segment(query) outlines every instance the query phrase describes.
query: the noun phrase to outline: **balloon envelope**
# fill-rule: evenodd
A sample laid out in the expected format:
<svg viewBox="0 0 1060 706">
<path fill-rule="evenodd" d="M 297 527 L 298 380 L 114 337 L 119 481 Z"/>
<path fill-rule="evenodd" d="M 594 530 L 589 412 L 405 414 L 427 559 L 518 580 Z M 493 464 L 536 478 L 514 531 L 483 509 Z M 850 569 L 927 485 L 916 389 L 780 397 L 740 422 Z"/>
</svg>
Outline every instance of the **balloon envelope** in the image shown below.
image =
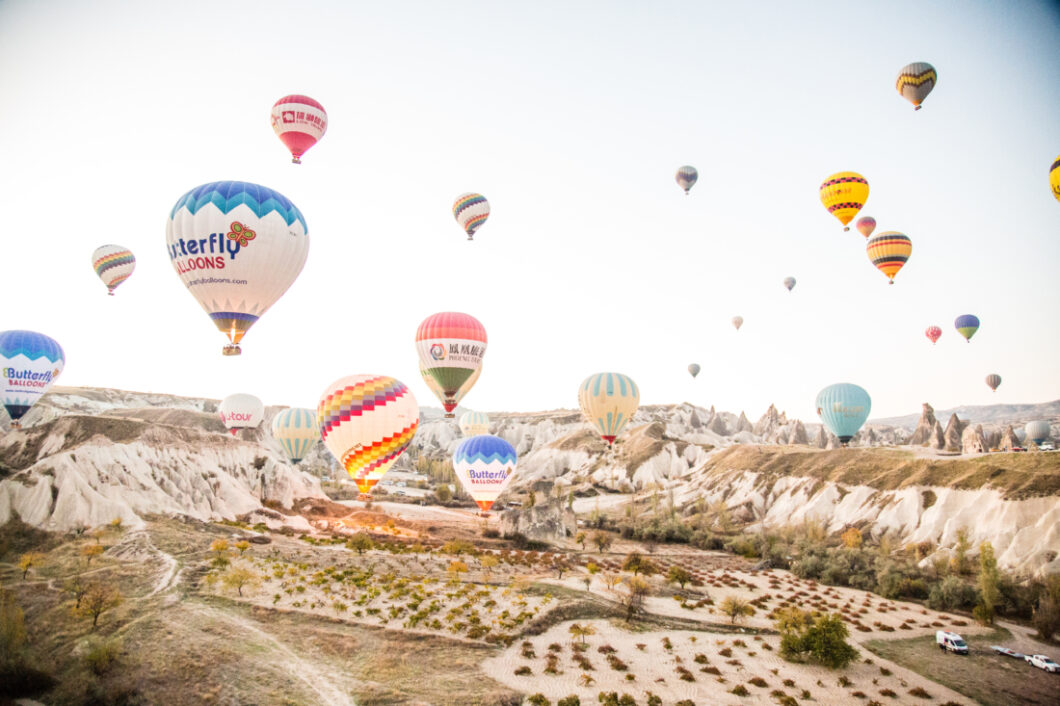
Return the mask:
<svg viewBox="0 0 1060 706">
<path fill-rule="evenodd" d="M 980 320 L 974 315 L 967 314 L 956 317 L 954 324 L 956 329 L 969 342 L 972 337 L 977 331 L 980 326 Z"/>
<path fill-rule="evenodd" d="M 679 168 L 676 173 L 675 178 L 678 185 L 684 190 L 687 196 L 698 179 L 698 172 L 695 167 L 686 165 Z"/>
<path fill-rule="evenodd" d="M 887 276 L 892 285 L 894 278 L 907 261 L 912 251 L 911 241 L 906 235 L 893 231 L 887 231 L 876 234 L 869 239 L 866 246 L 866 252 L 873 265 Z"/>
<path fill-rule="evenodd" d="M 485 329 L 477 319 L 467 314 L 456 312 L 441 312 L 428 317 L 420 324 L 415 337 L 417 351 L 422 367 L 443 392 L 439 397 L 448 417 L 453 417 L 452 412 L 457 406 L 457 394 L 481 366 L 488 340 Z"/>
<path fill-rule="evenodd" d="M 462 486 L 483 512 L 488 512 L 497 498 L 504 490 L 516 471 L 517 457 L 515 450 L 508 442 L 498 437 L 489 435 L 478 435 L 461 441 L 453 454 L 453 465 L 454 471 Z"/>
<path fill-rule="evenodd" d="M 281 411 L 275 415 L 271 423 L 272 436 L 280 443 L 286 455 L 292 462 L 297 463 L 304 458 L 314 444 L 320 440 L 320 432 L 314 410 L 303 408 L 290 408 Z"/>
<path fill-rule="evenodd" d="M 223 422 L 233 436 L 239 430 L 245 428 L 251 428 L 259 426 L 264 417 L 264 406 L 261 400 L 254 395 L 238 393 L 227 396 L 221 403 L 218 411 Z"/>
<path fill-rule="evenodd" d="M 732 318 L 731 322 L 737 331 L 740 329 L 744 321 L 743 316 L 736 316 Z"/>
<path fill-rule="evenodd" d="M 135 258 L 132 252 L 126 248 L 116 245 L 102 245 L 94 251 L 92 257 L 93 267 L 97 275 L 103 282 L 108 290 L 108 294 L 113 295 L 115 289 L 131 275 L 135 268 Z"/>
<path fill-rule="evenodd" d="M 1060 202 L 1060 157 L 1059 155 L 1050 168 L 1050 184 L 1052 192 L 1055 198 Z"/>
<path fill-rule="evenodd" d="M 288 95 L 278 100 L 271 109 L 271 121 L 274 131 L 290 152 L 294 163 L 301 163 L 301 156 L 322 138 L 327 128 L 327 115 L 322 105 L 313 99 L 303 95 Z"/>
<path fill-rule="evenodd" d="M 914 62 L 902 68 L 899 73 L 896 83 L 896 88 L 902 97 L 909 101 L 915 106 L 915 110 L 919 110 L 923 101 L 932 90 L 937 82 L 937 75 L 934 67 L 925 62 Z"/>
<path fill-rule="evenodd" d="M 613 444 L 616 437 L 620 434 L 639 406 L 639 391 L 635 383 L 626 375 L 611 372 L 592 374 L 582 382 L 579 388 L 579 405 L 586 418 L 609 444 Z"/>
<path fill-rule="evenodd" d="M 469 411 L 464 413 L 460 418 L 458 423 L 461 433 L 465 437 L 473 437 L 488 434 L 490 420 L 487 414 L 480 412 Z"/>
<path fill-rule="evenodd" d="M 1030 422 L 1025 425 L 1024 429 L 1026 437 L 1037 445 L 1041 444 L 1050 438 L 1051 434 L 1051 426 L 1048 421 L 1040 420 Z"/>
<path fill-rule="evenodd" d="M 183 283 L 231 343 L 223 349 L 226 355 L 240 353 L 238 344 L 248 330 L 283 294 L 300 274 L 308 255 L 309 241 L 305 220 L 300 211 L 284 196 L 266 187 L 246 182 L 227 181 L 204 184 L 184 194 L 171 210 L 166 236 L 171 264 Z"/>
<path fill-rule="evenodd" d="M 485 223 L 490 213 L 490 206 L 486 198 L 480 194 L 470 192 L 462 194 L 455 199 L 453 206 L 453 213 L 457 222 L 465 231 L 470 242 L 479 228 Z"/>
<path fill-rule="evenodd" d="M 825 426 L 844 444 L 849 442 L 868 418 L 871 408 L 871 400 L 867 392 L 860 386 L 848 383 L 838 383 L 822 389 L 816 399 L 817 412 Z"/>
<path fill-rule="evenodd" d="M 819 189 L 820 200 L 827 210 L 832 214 L 845 226 L 853 219 L 864 205 L 869 195 L 869 186 L 867 180 L 859 174 L 854 172 L 839 172 L 828 177 L 821 185 Z"/>
<path fill-rule="evenodd" d="M 373 375 L 354 375 L 338 379 L 325 388 L 317 408 L 317 420 L 324 445 L 343 466 L 362 493 L 368 493 L 378 482 L 411 443 L 418 427 L 419 409 L 415 398 L 404 384 L 392 377 Z"/>
<path fill-rule="evenodd" d="M 858 219 L 856 222 L 856 228 L 864 237 L 868 238 L 876 228 L 876 220 L 870 216 L 866 216 Z"/>
<path fill-rule="evenodd" d="M 701 370 L 701 366 L 699 364 L 693 363 L 688 366 L 688 371 L 694 379 L 698 375 Z"/>
<path fill-rule="evenodd" d="M 59 343 L 47 335 L 27 330 L 8 330 L 0 333 L 0 373 L 3 379 L 2 402 L 15 427 L 19 427 L 19 421 L 48 390 L 65 367 L 65 355 Z"/>
<path fill-rule="evenodd" d="M 996 374 L 990 374 L 985 378 L 986 383 L 991 389 L 996 391 L 997 387 L 1001 384 L 1001 377 Z"/>
<path fill-rule="evenodd" d="M 793 277 L 786 277 L 783 281 L 784 285 L 789 292 L 792 290 L 796 283 L 796 279 Z"/>
<path fill-rule="evenodd" d="M 929 326 L 925 331 L 925 335 L 934 345 L 939 338 L 942 334 L 942 329 L 937 326 Z"/>
</svg>

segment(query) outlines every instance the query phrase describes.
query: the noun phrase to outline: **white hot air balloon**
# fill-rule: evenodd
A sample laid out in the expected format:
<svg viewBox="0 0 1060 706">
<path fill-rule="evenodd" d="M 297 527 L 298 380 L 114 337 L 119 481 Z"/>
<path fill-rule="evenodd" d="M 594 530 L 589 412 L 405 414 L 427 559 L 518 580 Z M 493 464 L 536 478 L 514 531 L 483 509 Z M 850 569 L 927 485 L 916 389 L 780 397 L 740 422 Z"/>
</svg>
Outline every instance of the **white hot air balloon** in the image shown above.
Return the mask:
<svg viewBox="0 0 1060 706">
<path fill-rule="evenodd" d="M 264 417 L 264 406 L 261 400 L 254 395 L 238 393 L 227 396 L 221 403 L 218 410 L 221 418 L 226 427 L 233 436 L 240 430 L 246 428 L 253 428 L 260 425 Z"/>
<path fill-rule="evenodd" d="M 732 318 L 731 322 L 737 331 L 740 329 L 744 321 L 743 316 L 736 316 Z"/>
<path fill-rule="evenodd" d="M 93 267 L 97 275 L 107 287 L 109 295 L 113 296 L 116 288 L 123 282 L 130 277 L 135 268 L 135 257 L 131 251 L 119 245 L 103 245 L 95 250 L 92 255 Z"/>
<path fill-rule="evenodd" d="M 238 355 L 241 351 L 238 345 L 247 331 L 284 293 L 300 274 L 308 255 L 309 239 L 305 220 L 299 210 L 281 194 L 263 186 L 244 182 L 227 181 L 206 184 L 193 189 L 179 199 L 170 214 L 166 236 L 171 264 L 183 283 L 230 342 L 223 350 L 224 355 Z"/>
</svg>

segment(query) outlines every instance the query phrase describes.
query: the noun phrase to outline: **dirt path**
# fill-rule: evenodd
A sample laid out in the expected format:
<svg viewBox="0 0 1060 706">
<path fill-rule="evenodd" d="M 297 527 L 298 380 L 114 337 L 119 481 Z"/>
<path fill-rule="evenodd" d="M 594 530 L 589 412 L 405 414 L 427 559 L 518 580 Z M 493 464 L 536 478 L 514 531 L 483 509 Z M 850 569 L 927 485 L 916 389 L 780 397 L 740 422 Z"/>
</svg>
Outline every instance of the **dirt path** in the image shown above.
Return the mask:
<svg viewBox="0 0 1060 706">
<path fill-rule="evenodd" d="M 282 657 L 285 670 L 294 678 L 303 683 L 320 698 L 316 703 L 325 706 L 354 706 L 355 703 L 344 688 L 332 680 L 330 671 L 315 662 L 304 660 L 285 644 L 271 634 L 261 629 L 256 622 L 245 619 L 237 615 L 216 609 L 206 604 L 187 602 L 184 607 L 212 621 L 227 623 L 237 628 L 239 633 L 252 635 L 269 646 Z"/>
<path fill-rule="evenodd" d="M 1007 629 L 1012 635 L 1012 639 L 1003 642 L 1002 646 L 1008 647 L 1024 654 L 1045 654 L 1050 655 L 1056 651 L 1055 647 L 1046 644 L 1033 637 L 1036 633 L 1033 628 L 999 620 L 995 623 L 1000 627 Z"/>
</svg>

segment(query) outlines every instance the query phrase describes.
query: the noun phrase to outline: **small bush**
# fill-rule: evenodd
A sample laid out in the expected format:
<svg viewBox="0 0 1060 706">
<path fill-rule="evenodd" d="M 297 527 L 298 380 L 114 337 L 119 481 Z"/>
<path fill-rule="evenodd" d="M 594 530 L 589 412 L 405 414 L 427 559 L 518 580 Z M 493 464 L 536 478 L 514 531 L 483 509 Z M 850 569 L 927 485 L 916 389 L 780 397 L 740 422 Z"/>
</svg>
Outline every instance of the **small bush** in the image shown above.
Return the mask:
<svg viewBox="0 0 1060 706">
<path fill-rule="evenodd" d="M 97 676 L 105 675 L 118 661 L 121 651 L 121 641 L 117 639 L 108 640 L 94 639 L 87 645 L 83 655 L 84 665 Z"/>
<path fill-rule="evenodd" d="M 580 698 L 576 695 L 570 695 L 557 701 L 556 706 L 581 706 Z"/>
<path fill-rule="evenodd" d="M 536 693 L 528 697 L 528 703 L 534 706 L 550 706 L 551 702 L 541 693 Z"/>
<path fill-rule="evenodd" d="M 915 697 L 925 699 L 931 699 L 933 698 L 930 693 L 925 690 L 921 687 L 915 687 L 909 691 L 909 694 Z"/>
<path fill-rule="evenodd" d="M 880 695 L 890 698 L 897 698 L 897 693 L 890 689 L 884 689 L 880 691 Z"/>
<path fill-rule="evenodd" d="M 514 674 L 518 676 L 532 675 L 532 671 L 529 666 L 524 665 L 514 670 Z"/>
<path fill-rule="evenodd" d="M 741 684 L 734 686 L 734 688 L 728 692 L 738 696 L 747 696 L 751 693 Z"/>
<path fill-rule="evenodd" d="M 760 677 L 754 677 L 750 679 L 747 682 L 757 687 L 764 688 L 768 686 L 766 681 Z"/>
</svg>

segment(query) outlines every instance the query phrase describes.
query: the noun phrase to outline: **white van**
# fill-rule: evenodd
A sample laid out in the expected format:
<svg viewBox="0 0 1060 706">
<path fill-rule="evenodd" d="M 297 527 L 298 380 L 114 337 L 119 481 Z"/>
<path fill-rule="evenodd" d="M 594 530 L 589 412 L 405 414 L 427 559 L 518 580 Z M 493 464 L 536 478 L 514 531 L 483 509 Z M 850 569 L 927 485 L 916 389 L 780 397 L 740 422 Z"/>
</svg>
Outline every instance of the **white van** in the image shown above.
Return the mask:
<svg viewBox="0 0 1060 706">
<path fill-rule="evenodd" d="M 968 654 L 969 652 L 967 643 L 958 634 L 948 631 L 940 630 L 936 632 L 936 642 L 940 649 L 944 650 L 948 650 L 957 654 Z"/>
</svg>

